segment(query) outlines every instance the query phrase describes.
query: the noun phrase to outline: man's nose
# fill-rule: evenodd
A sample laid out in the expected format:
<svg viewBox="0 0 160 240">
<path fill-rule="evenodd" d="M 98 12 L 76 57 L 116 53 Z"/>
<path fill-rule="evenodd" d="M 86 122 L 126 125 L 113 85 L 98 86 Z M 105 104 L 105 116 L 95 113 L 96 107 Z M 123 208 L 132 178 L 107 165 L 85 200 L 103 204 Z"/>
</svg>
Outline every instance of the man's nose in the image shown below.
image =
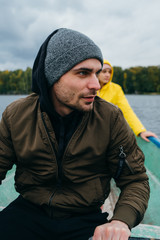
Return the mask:
<svg viewBox="0 0 160 240">
<path fill-rule="evenodd" d="M 93 75 L 90 79 L 88 84 L 88 88 L 91 89 L 99 90 L 100 89 L 100 85 L 97 75 Z"/>
</svg>

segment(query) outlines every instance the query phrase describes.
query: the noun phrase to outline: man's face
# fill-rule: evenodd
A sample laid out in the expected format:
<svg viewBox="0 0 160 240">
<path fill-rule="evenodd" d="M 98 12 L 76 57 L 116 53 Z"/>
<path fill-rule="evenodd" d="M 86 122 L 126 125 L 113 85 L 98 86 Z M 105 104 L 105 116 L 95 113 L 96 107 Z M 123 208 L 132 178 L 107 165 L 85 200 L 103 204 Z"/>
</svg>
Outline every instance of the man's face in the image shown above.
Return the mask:
<svg viewBox="0 0 160 240">
<path fill-rule="evenodd" d="M 73 68 L 62 76 L 53 86 L 50 93 L 51 95 L 51 99 L 55 109 L 61 116 L 64 116 L 70 113 L 74 110 L 85 111 L 89 111 L 92 109 L 95 96 L 96 96 L 97 92 L 100 88 L 100 86 L 99 81 L 97 77 L 97 73 L 101 70 L 101 62 L 96 59 L 88 59 L 73 67 Z"/>
<path fill-rule="evenodd" d="M 106 64 L 104 64 L 103 67 L 102 71 L 98 74 L 98 78 L 100 82 L 101 85 L 103 85 L 109 82 L 111 77 L 112 70 L 110 65 Z"/>
</svg>

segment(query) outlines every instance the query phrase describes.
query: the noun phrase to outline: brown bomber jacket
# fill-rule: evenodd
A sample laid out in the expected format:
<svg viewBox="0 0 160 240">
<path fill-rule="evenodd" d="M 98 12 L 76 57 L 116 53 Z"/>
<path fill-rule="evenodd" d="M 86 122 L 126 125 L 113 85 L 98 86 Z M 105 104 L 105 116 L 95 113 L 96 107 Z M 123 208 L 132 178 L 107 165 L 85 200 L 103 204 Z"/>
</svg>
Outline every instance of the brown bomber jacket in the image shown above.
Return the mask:
<svg viewBox="0 0 160 240">
<path fill-rule="evenodd" d="M 7 171 L 12 168 L 13 164 L 16 164 L 15 185 L 18 192 L 26 199 L 34 203 L 46 207 L 50 213 L 51 209 L 59 210 L 65 214 L 70 213 L 81 213 L 91 211 L 100 207 L 108 195 L 110 190 L 110 181 L 115 175 L 118 170 L 120 147 L 122 147 L 126 155 L 127 164 L 124 164 L 119 176 L 116 180 L 116 184 L 121 190 L 120 197 L 114 211 L 113 219 L 124 221 L 131 228 L 139 223 L 142 219 L 148 203 L 149 195 L 149 189 L 148 178 L 144 164 L 144 156 L 136 143 L 135 137 L 132 131 L 126 122 L 120 110 L 115 106 L 97 97 L 95 100 L 93 110 L 84 114 L 82 121 L 73 135 L 67 146 L 63 156 L 61 168 L 63 173 L 61 186 L 57 186 L 58 176 L 58 168 L 56 158 L 56 153 L 58 146 L 50 119 L 46 113 L 40 110 L 39 98 L 37 94 L 32 94 L 27 97 L 14 102 L 7 107 L 3 114 L 0 126 L 0 181 L 4 179 Z"/>
</svg>

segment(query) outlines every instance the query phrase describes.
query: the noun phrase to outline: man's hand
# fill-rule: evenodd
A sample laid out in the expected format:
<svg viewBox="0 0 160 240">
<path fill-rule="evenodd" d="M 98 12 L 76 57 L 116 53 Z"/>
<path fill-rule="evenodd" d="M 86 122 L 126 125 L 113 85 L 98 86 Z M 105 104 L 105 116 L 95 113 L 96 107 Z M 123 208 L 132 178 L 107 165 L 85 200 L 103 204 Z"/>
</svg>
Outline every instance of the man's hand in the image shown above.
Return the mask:
<svg viewBox="0 0 160 240">
<path fill-rule="evenodd" d="M 94 233 L 93 240 L 128 240 L 129 237 L 131 233 L 128 227 L 125 223 L 122 222 L 117 220 L 114 220 L 109 223 L 104 224 L 97 227 L 96 228 Z"/>
</svg>

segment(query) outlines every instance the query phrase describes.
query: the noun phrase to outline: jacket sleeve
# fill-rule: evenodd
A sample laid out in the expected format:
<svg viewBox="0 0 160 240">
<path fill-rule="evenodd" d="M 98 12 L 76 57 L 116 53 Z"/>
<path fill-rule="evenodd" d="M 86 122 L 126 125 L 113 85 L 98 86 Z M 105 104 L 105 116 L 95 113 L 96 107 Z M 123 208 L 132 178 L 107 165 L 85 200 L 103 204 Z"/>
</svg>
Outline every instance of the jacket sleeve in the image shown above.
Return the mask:
<svg viewBox="0 0 160 240">
<path fill-rule="evenodd" d="M 112 219 L 122 221 L 126 223 L 131 228 L 137 225 L 142 220 L 148 204 L 149 197 L 150 191 L 148 177 L 146 173 L 146 169 L 144 165 L 144 154 L 138 146 L 136 142 L 135 136 L 127 123 L 124 118 L 120 110 L 119 109 L 119 113 L 111 129 L 111 142 L 110 147 L 108 153 L 108 162 L 110 171 L 112 176 L 115 180 L 117 187 L 119 187 L 121 191 L 119 198 L 115 207 L 114 212 Z M 125 157 L 123 160 L 123 166 L 121 169 L 119 164 L 120 162 L 120 154 L 123 151 Z M 120 168 L 120 170 L 118 177 L 115 177 L 117 172 Z"/>
<path fill-rule="evenodd" d="M 145 128 L 134 112 L 131 107 L 121 87 L 119 85 L 119 90 L 118 90 L 116 98 L 117 98 L 117 106 L 121 109 L 126 120 L 131 128 L 137 137 L 141 132 L 147 131 L 146 130 Z"/>
<path fill-rule="evenodd" d="M 0 124 L 0 184 L 5 177 L 8 170 L 10 170 L 15 162 L 16 157 L 11 139 L 11 136 L 9 123 L 9 119 L 7 116 L 7 111 L 6 109 L 2 116 L 2 118 Z"/>
</svg>

